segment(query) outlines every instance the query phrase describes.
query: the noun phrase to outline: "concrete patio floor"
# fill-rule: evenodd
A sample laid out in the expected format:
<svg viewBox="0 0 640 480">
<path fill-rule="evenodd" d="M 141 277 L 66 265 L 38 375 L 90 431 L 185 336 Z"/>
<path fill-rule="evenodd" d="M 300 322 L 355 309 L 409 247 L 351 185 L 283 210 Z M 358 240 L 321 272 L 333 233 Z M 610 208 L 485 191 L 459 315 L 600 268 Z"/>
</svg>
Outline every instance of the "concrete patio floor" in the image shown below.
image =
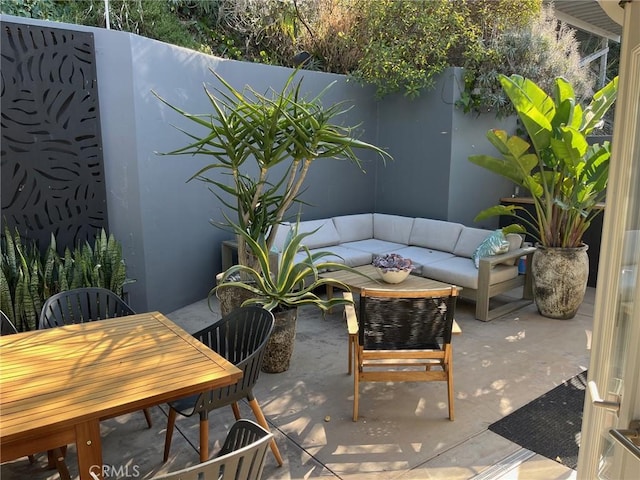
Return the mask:
<svg viewBox="0 0 640 480">
<path fill-rule="evenodd" d="M 356 424 L 352 420 L 353 378 L 347 375 L 347 336 L 341 310 L 325 317 L 313 309 L 300 310 L 294 356 L 289 371 L 279 374 L 262 374 L 254 392 L 270 424 L 286 464 L 279 468 L 268 450 L 263 478 L 280 479 L 332 478 L 373 480 L 394 479 L 575 479 L 575 471 L 522 448 L 487 429 L 489 425 L 587 368 L 595 291 L 589 287 L 585 300 L 577 316 L 571 320 L 553 320 L 538 316 L 534 304 L 487 323 L 474 320 L 472 303 L 459 301 L 456 318 L 464 333 L 454 338 L 455 422 L 448 421 L 445 382 L 361 385 L 360 418 Z M 103 461 L 111 467 L 108 478 L 151 478 L 158 473 L 180 469 L 198 462 L 198 418 L 178 418 L 169 462 L 161 464 L 167 409 L 164 405 L 152 409 L 154 425 L 148 430 L 142 411 L 102 422 Z M 57 472 L 45 470 L 47 454 L 40 454 L 33 465 L 25 458 L 1 465 L 0 475 L 3 480 L 37 480 L 58 478 Z M 211 312 L 204 300 L 166 315 L 192 333 L 220 317 L 216 304 Z M 214 411 L 210 417 L 210 452 L 214 455 L 234 420 L 231 408 Z M 70 445 L 66 461 L 73 476 L 77 474 L 75 447 Z M 243 402 L 241 409 L 243 416 L 253 419 L 249 406 Z"/>
</svg>

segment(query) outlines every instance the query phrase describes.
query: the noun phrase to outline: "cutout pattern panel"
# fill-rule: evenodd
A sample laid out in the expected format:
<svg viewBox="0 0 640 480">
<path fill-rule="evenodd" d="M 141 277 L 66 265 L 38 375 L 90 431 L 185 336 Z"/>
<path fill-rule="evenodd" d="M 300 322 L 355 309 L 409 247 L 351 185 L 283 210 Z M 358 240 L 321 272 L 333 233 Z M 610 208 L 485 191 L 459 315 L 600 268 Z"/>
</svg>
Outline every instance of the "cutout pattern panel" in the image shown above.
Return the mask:
<svg viewBox="0 0 640 480">
<path fill-rule="evenodd" d="M 1 180 L 2 222 L 17 227 L 24 237 L 37 240 L 41 249 L 46 249 L 53 231 L 60 251 L 94 238 L 100 228 L 107 227 L 106 192 L 105 188 L 93 33 L 1 22 Z"/>
</svg>

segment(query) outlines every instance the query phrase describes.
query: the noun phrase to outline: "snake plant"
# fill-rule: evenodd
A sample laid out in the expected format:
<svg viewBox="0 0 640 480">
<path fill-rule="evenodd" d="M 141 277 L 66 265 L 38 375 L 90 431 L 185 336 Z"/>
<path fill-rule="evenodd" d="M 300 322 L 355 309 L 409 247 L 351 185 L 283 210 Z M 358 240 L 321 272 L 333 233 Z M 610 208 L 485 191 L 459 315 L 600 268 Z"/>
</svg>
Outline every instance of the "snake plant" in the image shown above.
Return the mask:
<svg viewBox="0 0 640 480">
<path fill-rule="evenodd" d="M 45 299 L 60 291 L 84 287 L 101 287 L 109 289 L 122 297 L 124 285 L 132 281 L 126 278 L 126 268 L 122 255 L 122 247 L 112 234 L 107 236 L 103 228 L 98 234 L 92 248 L 88 241 L 72 250 L 67 247 L 62 257 L 58 255 L 55 237 L 52 233 L 49 245 L 42 256 L 34 241 L 28 243 L 20 235 L 17 229 L 11 231 L 5 223 L 2 241 L 2 254 L 0 258 L 0 307 L 21 332 L 35 329 Z"/>
</svg>

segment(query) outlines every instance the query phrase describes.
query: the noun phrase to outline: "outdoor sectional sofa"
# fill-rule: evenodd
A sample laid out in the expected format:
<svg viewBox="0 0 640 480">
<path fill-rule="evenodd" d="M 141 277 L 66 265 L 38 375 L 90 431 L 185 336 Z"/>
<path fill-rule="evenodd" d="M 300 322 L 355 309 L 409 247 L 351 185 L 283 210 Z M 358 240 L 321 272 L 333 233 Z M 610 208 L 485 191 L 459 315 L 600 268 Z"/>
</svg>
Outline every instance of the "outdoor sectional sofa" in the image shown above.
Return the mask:
<svg viewBox="0 0 640 480">
<path fill-rule="evenodd" d="M 323 259 L 342 263 L 355 267 L 371 263 L 375 255 L 394 253 L 410 258 L 417 268 L 411 273 L 461 287 L 461 297 L 476 301 L 476 318 L 484 322 L 505 314 L 532 302 L 532 281 L 528 268 L 525 274 L 518 274 L 518 260 L 525 255 L 528 266 L 535 247 L 522 247 L 522 236 L 513 234 L 506 235 L 511 247 L 506 254 L 485 257 L 480 260 L 478 269 L 471 258 L 477 247 L 492 231 L 468 227 L 458 223 L 438 220 L 377 213 L 366 213 L 299 222 L 298 232 L 314 232 L 304 239 L 304 245 L 311 251 L 329 251 L 332 255 Z M 490 298 L 520 286 L 524 286 L 522 297 L 490 310 Z M 278 230 L 275 248 L 281 250 L 292 225 L 286 222 Z"/>
</svg>

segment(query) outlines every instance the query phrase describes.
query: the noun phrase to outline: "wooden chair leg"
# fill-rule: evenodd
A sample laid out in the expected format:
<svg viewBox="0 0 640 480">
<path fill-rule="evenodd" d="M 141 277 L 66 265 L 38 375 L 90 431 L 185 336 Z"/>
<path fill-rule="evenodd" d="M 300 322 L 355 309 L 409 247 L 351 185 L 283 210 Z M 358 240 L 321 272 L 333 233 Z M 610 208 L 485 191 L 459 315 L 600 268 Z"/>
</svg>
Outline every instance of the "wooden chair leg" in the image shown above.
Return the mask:
<svg viewBox="0 0 640 480">
<path fill-rule="evenodd" d="M 359 376 L 360 372 L 359 370 L 359 366 L 355 366 L 354 371 L 354 389 L 353 412 L 353 422 L 357 422 L 358 418 L 359 402 Z"/>
<path fill-rule="evenodd" d="M 64 447 L 60 447 L 53 450 L 53 454 L 55 459 L 55 464 L 61 480 L 71 480 L 70 474 L 65 461 L 66 447 L 65 445 Z"/>
<path fill-rule="evenodd" d="M 208 418 L 205 416 L 201 416 L 200 421 L 200 462 L 205 462 L 208 458 L 209 434 L 209 427 Z"/>
<path fill-rule="evenodd" d="M 233 402 L 231 406 L 234 414 L 235 419 L 238 420 L 241 418 L 239 407 L 237 402 Z"/>
<path fill-rule="evenodd" d="M 354 351 L 355 353 L 356 343 L 356 335 L 349 334 L 349 340 L 348 363 L 348 374 L 351 375 L 353 371 Z"/>
<path fill-rule="evenodd" d="M 150 410 L 145 408 L 143 411 L 148 427 L 148 428 L 152 428 L 152 423 L 151 416 L 149 411 Z"/>
<path fill-rule="evenodd" d="M 165 444 L 164 449 L 163 462 L 166 462 L 168 460 L 172 439 L 173 432 L 177 414 L 176 410 L 170 408 L 169 410 L 168 419 L 165 437 Z"/>
<path fill-rule="evenodd" d="M 448 392 L 449 414 L 449 418 L 452 422 L 454 419 L 454 397 L 453 374 L 452 365 L 450 362 L 447 366 L 447 384 Z"/>
<path fill-rule="evenodd" d="M 256 399 L 254 398 L 249 400 L 249 404 L 256 418 L 258 424 L 270 432 L 270 428 L 267 423 L 263 413 Z M 279 466 L 282 466 L 284 462 L 274 439 L 272 439 L 270 445 L 272 451 L 274 455 Z"/>
</svg>

